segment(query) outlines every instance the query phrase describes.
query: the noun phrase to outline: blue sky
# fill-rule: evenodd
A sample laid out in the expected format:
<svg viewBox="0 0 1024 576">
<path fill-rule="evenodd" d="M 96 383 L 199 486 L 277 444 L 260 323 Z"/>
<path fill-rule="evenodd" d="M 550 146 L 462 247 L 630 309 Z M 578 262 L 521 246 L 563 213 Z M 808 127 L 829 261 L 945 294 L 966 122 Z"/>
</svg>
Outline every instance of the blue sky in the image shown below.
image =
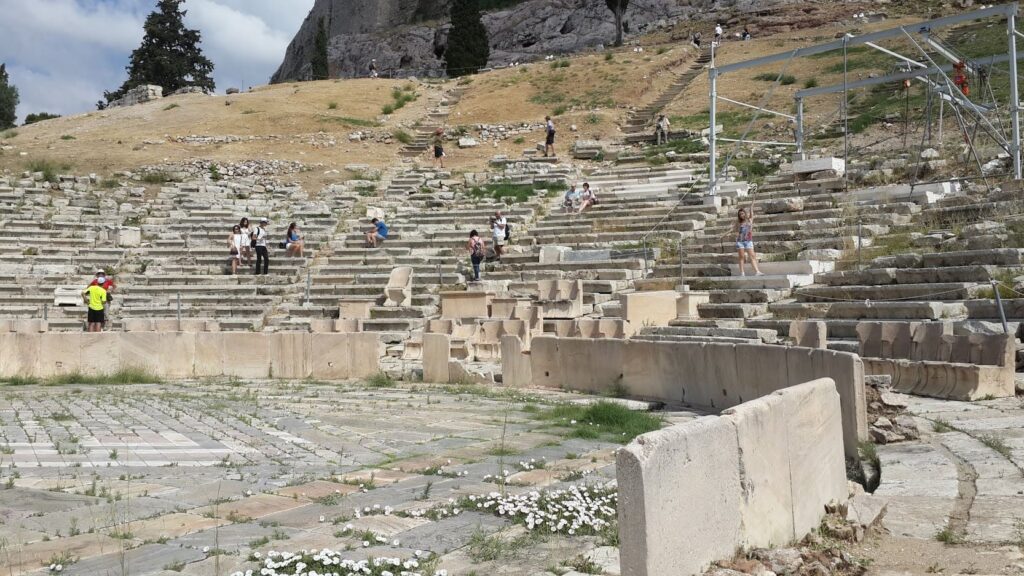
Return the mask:
<svg viewBox="0 0 1024 576">
<path fill-rule="evenodd" d="M 141 42 L 145 17 L 153 10 L 157 0 L 0 0 L 0 62 L 6 63 L 11 79 L 20 91 L 19 119 L 32 112 L 48 112 L 66 115 L 92 110 L 104 91 L 118 88 L 126 77 L 125 67 L 131 53 Z M 314 0 L 185 0 L 186 25 L 202 32 L 202 49 L 214 63 L 218 93 L 229 87 L 245 88 L 266 83 L 283 58 L 287 46 L 311 8 Z"/>
</svg>

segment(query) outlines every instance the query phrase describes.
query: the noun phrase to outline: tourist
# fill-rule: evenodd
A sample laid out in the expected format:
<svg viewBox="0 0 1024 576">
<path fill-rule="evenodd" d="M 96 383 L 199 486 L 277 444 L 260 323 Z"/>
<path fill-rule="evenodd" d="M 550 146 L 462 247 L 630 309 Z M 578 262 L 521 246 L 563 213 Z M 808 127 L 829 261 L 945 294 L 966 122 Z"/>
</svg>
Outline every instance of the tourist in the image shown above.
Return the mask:
<svg viewBox="0 0 1024 576">
<path fill-rule="evenodd" d="M 579 200 L 579 193 L 576 188 L 576 184 L 572 184 L 566 192 L 564 196 L 563 207 L 566 213 L 571 213 L 574 209 L 576 204 Z"/>
<path fill-rule="evenodd" d="M 241 226 L 237 224 L 233 226 L 232 231 L 227 240 L 229 248 L 229 256 L 232 275 L 236 275 L 242 252 L 243 242 L 245 237 L 241 230 Z"/>
<path fill-rule="evenodd" d="M 479 235 L 475 229 L 470 232 L 468 245 L 467 247 L 470 253 L 471 261 L 474 274 L 473 281 L 480 281 L 480 265 L 484 259 L 486 254 L 486 248 L 485 241 Z"/>
<path fill-rule="evenodd" d="M 374 228 L 366 232 L 367 247 L 376 248 L 378 247 L 378 243 L 387 239 L 389 232 L 389 227 L 382 221 L 377 218 L 372 218 L 371 223 L 373 224 Z"/>
<path fill-rule="evenodd" d="M 82 293 L 84 303 L 87 305 L 87 332 L 102 332 L 105 321 L 105 309 L 108 298 L 108 292 L 103 286 L 107 284 L 108 280 L 105 276 L 105 272 L 102 269 L 97 271 L 95 279 L 87 287 Z"/>
<path fill-rule="evenodd" d="M 555 156 L 554 144 L 556 131 L 552 120 L 550 116 L 546 116 L 545 119 L 546 125 L 545 130 L 546 132 L 545 149 L 544 157 L 549 157 L 549 151 L 551 156 Z"/>
<path fill-rule="evenodd" d="M 753 199 L 747 209 L 742 208 L 738 211 L 737 219 L 733 224 L 732 228 L 725 236 L 734 235 L 738 252 L 739 271 L 741 276 L 745 276 L 745 257 L 749 257 L 757 276 L 763 275 L 759 268 L 755 253 L 753 242 L 753 207 L 754 203 Z"/>
<path fill-rule="evenodd" d="M 293 257 L 304 257 L 304 241 L 302 236 L 300 235 L 297 223 L 292 222 L 287 229 L 285 243 L 284 245 L 287 255 Z"/>
<path fill-rule="evenodd" d="M 240 258 L 246 266 L 252 266 L 252 261 L 253 249 L 255 246 L 252 239 L 252 228 L 251 228 L 248 217 L 243 217 L 240 221 L 239 225 L 242 236 L 242 241 Z"/>
<path fill-rule="evenodd" d="M 438 128 L 433 135 L 433 144 L 434 164 L 436 168 L 439 164 L 440 169 L 444 169 L 444 161 L 445 153 L 443 147 L 443 135 L 444 133 L 443 128 Z"/>
<path fill-rule="evenodd" d="M 581 194 L 580 206 L 577 213 L 581 213 L 586 209 L 598 203 L 596 195 L 588 183 L 583 183 L 583 190 Z"/>
<path fill-rule="evenodd" d="M 748 41 L 751 40 L 752 36 L 747 27 L 745 25 L 741 35 L 741 39 L 744 41 Z"/>
<path fill-rule="evenodd" d="M 701 42 L 702 36 L 700 32 L 694 32 L 691 36 L 691 42 L 697 49 L 701 49 Z"/>
<path fill-rule="evenodd" d="M 491 219 L 492 238 L 493 242 L 496 260 L 501 263 L 502 252 L 502 248 L 506 241 L 506 232 L 507 220 L 499 209 Z"/>
<path fill-rule="evenodd" d="M 269 256 L 267 240 L 268 234 L 266 227 L 270 224 L 266 218 L 262 218 L 259 225 L 254 232 L 253 239 L 255 246 L 256 256 L 255 275 L 261 274 L 261 262 L 262 264 L 262 275 L 268 274 L 269 264 Z"/>
<path fill-rule="evenodd" d="M 668 136 L 670 127 L 670 123 L 665 114 L 660 114 L 656 122 L 655 127 L 656 145 L 661 145 L 663 140 L 665 144 L 668 143 Z"/>
<path fill-rule="evenodd" d="M 369 74 L 371 78 L 378 78 L 378 73 L 375 59 L 371 59 L 369 66 Z"/>
<path fill-rule="evenodd" d="M 720 43 L 724 33 L 723 27 L 722 27 L 721 23 L 716 23 L 714 34 L 714 42 L 716 45 Z"/>
</svg>

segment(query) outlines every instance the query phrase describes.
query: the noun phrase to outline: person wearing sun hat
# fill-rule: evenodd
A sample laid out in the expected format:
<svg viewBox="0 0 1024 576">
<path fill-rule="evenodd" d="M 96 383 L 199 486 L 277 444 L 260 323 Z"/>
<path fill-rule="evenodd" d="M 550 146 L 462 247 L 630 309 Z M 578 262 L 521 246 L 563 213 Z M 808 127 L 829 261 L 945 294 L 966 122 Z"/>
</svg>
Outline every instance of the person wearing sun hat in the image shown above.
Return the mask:
<svg viewBox="0 0 1024 576">
<path fill-rule="evenodd" d="M 105 313 L 106 305 L 108 301 L 108 291 L 105 286 L 113 287 L 112 281 L 108 281 L 104 269 L 99 269 L 96 273 L 95 278 L 82 293 L 83 300 L 87 307 L 87 332 L 102 332 L 106 320 Z"/>
</svg>

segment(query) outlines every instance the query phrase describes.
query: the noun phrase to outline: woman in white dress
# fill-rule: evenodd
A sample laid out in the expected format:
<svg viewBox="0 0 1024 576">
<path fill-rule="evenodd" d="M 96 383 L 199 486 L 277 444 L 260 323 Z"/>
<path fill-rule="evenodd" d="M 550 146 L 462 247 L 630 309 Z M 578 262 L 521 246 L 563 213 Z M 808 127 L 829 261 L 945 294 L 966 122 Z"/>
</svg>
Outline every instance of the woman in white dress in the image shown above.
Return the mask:
<svg viewBox="0 0 1024 576">
<path fill-rule="evenodd" d="M 236 275 L 241 256 L 243 244 L 244 235 L 242 234 L 240 225 L 234 225 L 231 233 L 228 238 L 229 251 L 232 275 Z"/>
</svg>

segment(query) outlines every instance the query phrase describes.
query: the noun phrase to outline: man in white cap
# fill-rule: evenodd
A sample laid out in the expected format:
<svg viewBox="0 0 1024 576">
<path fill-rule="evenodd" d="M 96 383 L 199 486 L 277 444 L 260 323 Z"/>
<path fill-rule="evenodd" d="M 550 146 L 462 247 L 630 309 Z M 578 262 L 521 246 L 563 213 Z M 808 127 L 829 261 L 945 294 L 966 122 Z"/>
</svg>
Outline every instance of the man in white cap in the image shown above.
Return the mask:
<svg viewBox="0 0 1024 576">
<path fill-rule="evenodd" d="M 378 78 L 378 73 L 376 65 L 376 60 L 371 58 L 371 62 L 369 66 L 370 77 L 373 78 Z"/>
<path fill-rule="evenodd" d="M 267 240 L 268 234 L 266 228 L 269 224 L 268 218 L 262 218 L 259 225 L 252 234 L 252 237 L 255 242 L 256 260 L 255 270 L 254 271 L 256 275 L 261 274 L 260 268 L 262 262 L 262 274 L 267 275 L 269 266 L 269 256 Z"/>
</svg>

